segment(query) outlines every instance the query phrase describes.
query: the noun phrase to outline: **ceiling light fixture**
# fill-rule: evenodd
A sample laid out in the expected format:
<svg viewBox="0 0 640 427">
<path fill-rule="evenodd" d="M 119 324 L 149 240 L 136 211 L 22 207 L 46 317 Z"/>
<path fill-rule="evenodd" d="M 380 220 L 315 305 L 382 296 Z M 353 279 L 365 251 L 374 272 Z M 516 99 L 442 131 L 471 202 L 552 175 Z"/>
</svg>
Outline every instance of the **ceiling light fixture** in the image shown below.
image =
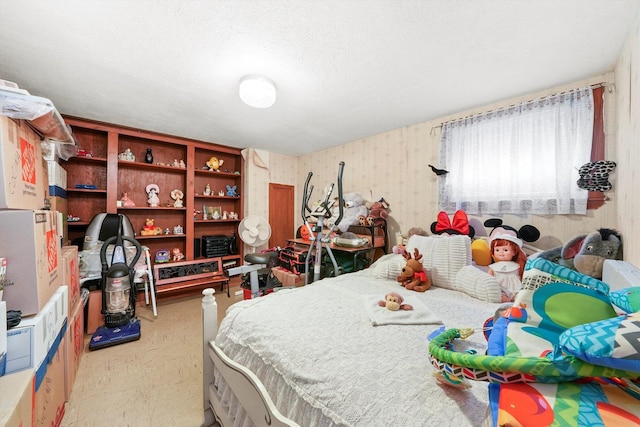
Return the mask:
<svg viewBox="0 0 640 427">
<path fill-rule="evenodd" d="M 276 102 L 276 88 L 274 82 L 265 77 L 256 75 L 247 75 L 240 80 L 239 91 L 239 96 L 244 103 L 255 108 L 269 108 Z"/>
</svg>

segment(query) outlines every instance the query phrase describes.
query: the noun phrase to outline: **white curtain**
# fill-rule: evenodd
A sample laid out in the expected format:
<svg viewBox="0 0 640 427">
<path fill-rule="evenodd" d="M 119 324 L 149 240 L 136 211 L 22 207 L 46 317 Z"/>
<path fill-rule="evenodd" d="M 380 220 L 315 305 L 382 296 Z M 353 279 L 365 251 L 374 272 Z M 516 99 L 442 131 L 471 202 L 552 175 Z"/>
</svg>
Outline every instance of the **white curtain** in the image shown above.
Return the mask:
<svg viewBox="0 0 640 427">
<path fill-rule="evenodd" d="M 448 170 L 448 174 L 439 176 L 439 209 L 452 213 L 459 209 L 471 214 L 586 214 L 588 192 L 577 187 L 578 169 L 590 160 L 593 128 L 593 99 L 591 87 L 575 90 L 485 113 L 443 125 L 440 150 L 439 167 Z"/>
</svg>

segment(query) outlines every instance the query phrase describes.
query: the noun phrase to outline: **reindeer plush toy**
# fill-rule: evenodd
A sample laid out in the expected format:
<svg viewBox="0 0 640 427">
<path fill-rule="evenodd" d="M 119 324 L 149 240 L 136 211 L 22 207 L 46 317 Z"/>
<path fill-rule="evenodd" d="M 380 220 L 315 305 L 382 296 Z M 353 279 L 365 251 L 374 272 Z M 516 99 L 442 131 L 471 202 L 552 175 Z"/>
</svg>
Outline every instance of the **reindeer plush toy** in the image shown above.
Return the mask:
<svg viewBox="0 0 640 427">
<path fill-rule="evenodd" d="M 424 292 L 431 287 L 431 282 L 425 271 L 421 262 L 422 257 L 417 248 L 414 251 L 413 259 L 411 254 L 405 251 L 403 255 L 406 260 L 406 263 L 401 272 L 397 277 L 397 281 L 408 290 L 413 290 L 419 292 Z"/>
</svg>

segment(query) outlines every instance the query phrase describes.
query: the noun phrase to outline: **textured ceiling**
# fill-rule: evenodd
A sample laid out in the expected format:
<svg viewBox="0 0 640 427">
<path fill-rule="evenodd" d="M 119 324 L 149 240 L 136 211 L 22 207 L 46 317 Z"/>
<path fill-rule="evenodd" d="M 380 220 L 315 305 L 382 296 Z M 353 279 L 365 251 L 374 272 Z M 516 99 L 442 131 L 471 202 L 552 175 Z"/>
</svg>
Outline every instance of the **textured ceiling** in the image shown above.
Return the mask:
<svg viewBox="0 0 640 427">
<path fill-rule="evenodd" d="M 298 155 L 504 99 L 575 81 L 612 70 L 639 9 L 640 0 L 253 0 L 198 0 L 60 1 L 0 0 L 0 78 L 15 82 L 32 94 L 50 98 L 61 113 L 234 146 L 259 148 L 283 154 Z M 254 109 L 241 103 L 237 94 L 238 81 L 246 74 L 261 74 L 272 79 L 278 87 L 278 100 L 271 109 Z"/>
</svg>

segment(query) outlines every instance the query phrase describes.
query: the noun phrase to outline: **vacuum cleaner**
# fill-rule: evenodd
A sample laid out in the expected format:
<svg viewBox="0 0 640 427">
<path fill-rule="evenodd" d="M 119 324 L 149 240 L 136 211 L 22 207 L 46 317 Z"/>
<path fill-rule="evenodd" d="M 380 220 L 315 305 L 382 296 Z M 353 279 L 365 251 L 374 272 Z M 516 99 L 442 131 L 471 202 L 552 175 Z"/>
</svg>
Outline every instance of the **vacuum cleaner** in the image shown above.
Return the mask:
<svg viewBox="0 0 640 427">
<path fill-rule="evenodd" d="M 135 317 L 136 291 L 133 285 L 134 277 L 134 267 L 143 252 L 139 243 L 134 238 L 123 236 L 122 227 L 122 218 L 119 218 L 118 234 L 105 240 L 100 251 L 100 258 L 102 266 L 102 311 L 105 323 L 93 333 L 89 346 L 89 350 L 95 350 L 137 340 L 141 337 L 140 321 Z M 129 264 L 127 264 L 125 241 L 133 245 L 136 251 Z M 107 248 L 113 244 L 113 250 L 110 263 L 107 262 Z"/>
</svg>

